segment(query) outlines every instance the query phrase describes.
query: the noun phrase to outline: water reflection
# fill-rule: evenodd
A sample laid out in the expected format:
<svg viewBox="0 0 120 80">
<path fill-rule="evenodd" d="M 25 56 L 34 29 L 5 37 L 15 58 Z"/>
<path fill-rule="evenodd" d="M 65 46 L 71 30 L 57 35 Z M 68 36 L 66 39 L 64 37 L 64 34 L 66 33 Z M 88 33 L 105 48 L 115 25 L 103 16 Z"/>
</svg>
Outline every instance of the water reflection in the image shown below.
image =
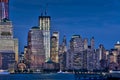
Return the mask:
<svg viewBox="0 0 120 80">
<path fill-rule="evenodd" d="M 74 75 L 75 74 L 58 74 L 52 73 L 50 74 L 14 74 L 4 75 L 0 75 L 0 80 L 75 80 Z"/>
</svg>

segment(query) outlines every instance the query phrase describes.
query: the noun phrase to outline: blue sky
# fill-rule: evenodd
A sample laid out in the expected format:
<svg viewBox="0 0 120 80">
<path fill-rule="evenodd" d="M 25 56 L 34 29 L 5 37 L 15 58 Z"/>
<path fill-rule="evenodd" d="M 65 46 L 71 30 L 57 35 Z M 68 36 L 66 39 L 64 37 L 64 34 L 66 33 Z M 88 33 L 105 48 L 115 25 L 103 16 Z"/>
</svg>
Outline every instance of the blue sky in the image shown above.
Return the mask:
<svg viewBox="0 0 120 80">
<path fill-rule="evenodd" d="M 25 0 L 10 0 L 10 21 L 11 19 L 13 21 L 14 29 L 15 38 L 16 36 L 19 40 L 20 51 L 23 51 L 23 47 L 27 44 L 27 34 L 30 28 L 38 25 L 38 16 L 42 14 L 40 13 L 45 11 L 45 5 L 48 4 L 47 11 L 47 13 L 50 17 L 51 15 L 51 32 L 54 31 L 59 31 L 60 33 L 60 39 L 62 39 L 63 35 L 66 35 L 68 43 L 69 46 L 69 41 L 72 35 L 77 34 L 81 35 L 84 38 L 88 38 L 90 39 L 93 35 L 95 38 L 95 46 L 97 49 L 99 44 L 104 44 L 104 45 L 106 49 L 110 49 L 114 47 L 114 44 L 118 41 L 120 41 L 120 1 L 118 0 L 29 0 L 25 2 Z"/>
</svg>

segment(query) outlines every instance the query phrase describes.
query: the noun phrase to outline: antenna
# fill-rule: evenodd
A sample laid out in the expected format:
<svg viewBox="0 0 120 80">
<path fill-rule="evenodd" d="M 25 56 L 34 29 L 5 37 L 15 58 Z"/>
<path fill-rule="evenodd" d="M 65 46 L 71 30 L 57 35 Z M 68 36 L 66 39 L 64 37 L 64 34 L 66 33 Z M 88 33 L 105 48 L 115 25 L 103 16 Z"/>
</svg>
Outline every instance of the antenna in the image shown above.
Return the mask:
<svg viewBox="0 0 120 80">
<path fill-rule="evenodd" d="M 43 16 L 43 13 L 41 11 L 41 16 Z"/>
<path fill-rule="evenodd" d="M 42 17 L 43 15 L 42 4 L 41 6 L 40 4 L 41 9 L 40 7 L 41 15 Z"/>
<path fill-rule="evenodd" d="M 48 4 L 47 2 L 45 9 L 45 15 L 46 17 L 47 13 Z"/>
</svg>

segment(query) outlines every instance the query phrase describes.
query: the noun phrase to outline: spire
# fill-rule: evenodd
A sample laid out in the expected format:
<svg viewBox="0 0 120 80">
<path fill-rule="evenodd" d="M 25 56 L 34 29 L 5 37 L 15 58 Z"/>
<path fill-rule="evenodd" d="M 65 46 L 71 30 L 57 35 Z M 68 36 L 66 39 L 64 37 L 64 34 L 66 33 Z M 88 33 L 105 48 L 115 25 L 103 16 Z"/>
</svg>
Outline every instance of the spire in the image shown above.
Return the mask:
<svg viewBox="0 0 120 80">
<path fill-rule="evenodd" d="M 63 44 L 65 47 L 67 43 L 66 40 L 66 36 L 64 35 L 62 44 Z"/>
<path fill-rule="evenodd" d="M 3 18 L 7 18 L 8 20 L 9 16 L 9 0 L 0 0 L 0 20 L 5 19 Z"/>
<path fill-rule="evenodd" d="M 90 43 L 92 49 L 94 49 L 95 41 L 94 42 L 94 37 L 92 37 Z"/>
<path fill-rule="evenodd" d="M 48 4 L 46 4 L 45 9 L 45 15 L 46 17 L 47 13 Z"/>
<path fill-rule="evenodd" d="M 41 11 L 41 16 L 43 16 L 43 13 Z"/>
</svg>

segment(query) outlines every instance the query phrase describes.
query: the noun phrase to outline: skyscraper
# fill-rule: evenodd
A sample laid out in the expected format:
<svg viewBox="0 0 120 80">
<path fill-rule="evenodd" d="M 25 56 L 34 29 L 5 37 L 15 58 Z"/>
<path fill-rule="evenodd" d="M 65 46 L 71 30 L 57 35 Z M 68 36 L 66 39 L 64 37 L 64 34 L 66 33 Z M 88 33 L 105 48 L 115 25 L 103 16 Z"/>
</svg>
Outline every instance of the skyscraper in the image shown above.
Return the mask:
<svg viewBox="0 0 120 80">
<path fill-rule="evenodd" d="M 51 51 L 50 56 L 52 61 L 56 63 L 60 62 L 59 61 L 58 58 L 58 54 L 59 42 L 59 33 L 57 32 L 53 32 L 53 36 L 51 38 L 51 49 L 50 53 Z"/>
<path fill-rule="evenodd" d="M 57 51 L 58 51 L 59 45 L 59 32 L 53 32 L 52 36 L 55 36 L 57 39 L 57 45 L 56 43 L 57 47 Z"/>
<path fill-rule="evenodd" d="M 9 16 L 9 0 L 0 0 L 0 20 L 5 19 L 3 18 L 7 18 L 8 20 Z"/>
<path fill-rule="evenodd" d="M 59 47 L 59 58 L 60 70 L 65 70 L 66 68 L 66 61 L 67 49 L 67 45 L 66 40 L 67 42 L 66 37 L 65 35 L 64 35 L 62 43 Z"/>
<path fill-rule="evenodd" d="M 39 16 L 39 26 L 41 31 L 42 29 L 44 42 L 42 43 L 44 43 L 45 55 L 46 58 L 44 59 L 48 60 L 50 57 L 50 16 Z"/>
<path fill-rule="evenodd" d="M 42 69 L 43 69 L 43 65 L 45 61 L 44 47 L 42 46 L 44 46 L 43 43 L 43 34 L 41 30 L 40 31 L 39 27 L 31 27 L 33 28 L 29 31 L 28 36 L 28 48 L 29 52 L 28 50 L 30 61 L 30 69 L 34 70 L 35 71 L 39 69 L 39 70 Z"/>
<path fill-rule="evenodd" d="M 90 46 L 88 46 L 87 53 L 87 70 L 91 71 L 95 69 L 96 69 L 96 62 L 95 64 L 96 60 L 95 57 L 95 53 L 92 47 Z"/>
<path fill-rule="evenodd" d="M 8 3 L 9 5 L 9 0 L 0 0 L 0 53 L 2 57 L 2 61 L 1 59 L 2 63 L 2 67 L 0 68 L 4 69 L 8 69 L 9 65 L 15 62 L 15 61 L 18 62 L 18 39 L 14 38 L 13 35 L 13 28 L 12 21 L 10 21 L 8 17 L 9 13 L 7 12 L 9 12 L 8 8 L 9 10 L 8 6 L 9 8 Z"/>
<path fill-rule="evenodd" d="M 97 54 L 99 55 L 100 68 L 101 69 L 105 69 L 107 66 L 106 54 L 106 50 L 102 44 L 100 44 L 99 47 Z"/>
<path fill-rule="evenodd" d="M 118 40 L 117 42 L 114 46 L 114 48 L 118 50 L 120 53 L 120 42 Z"/>
<path fill-rule="evenodd" d="M 80 35 L 73 35 L 70 41 L 70 48 L 73 53 L 73 68 L 76 69 L 82 69 L 83 67 L 83 57 L 84 45 L 83 41 Z"/>
<path fill-rule="evenodd" d="M 90 41 L 91 50 L 92 49 L 94 49 L 95 41 L 93 36 Z"/>
<path fill-rule="evenodd" d="M 88 39 L 86 37 L 84 40 L 84 50 L 87 50 L 88 48 Z"/>
</svg>

